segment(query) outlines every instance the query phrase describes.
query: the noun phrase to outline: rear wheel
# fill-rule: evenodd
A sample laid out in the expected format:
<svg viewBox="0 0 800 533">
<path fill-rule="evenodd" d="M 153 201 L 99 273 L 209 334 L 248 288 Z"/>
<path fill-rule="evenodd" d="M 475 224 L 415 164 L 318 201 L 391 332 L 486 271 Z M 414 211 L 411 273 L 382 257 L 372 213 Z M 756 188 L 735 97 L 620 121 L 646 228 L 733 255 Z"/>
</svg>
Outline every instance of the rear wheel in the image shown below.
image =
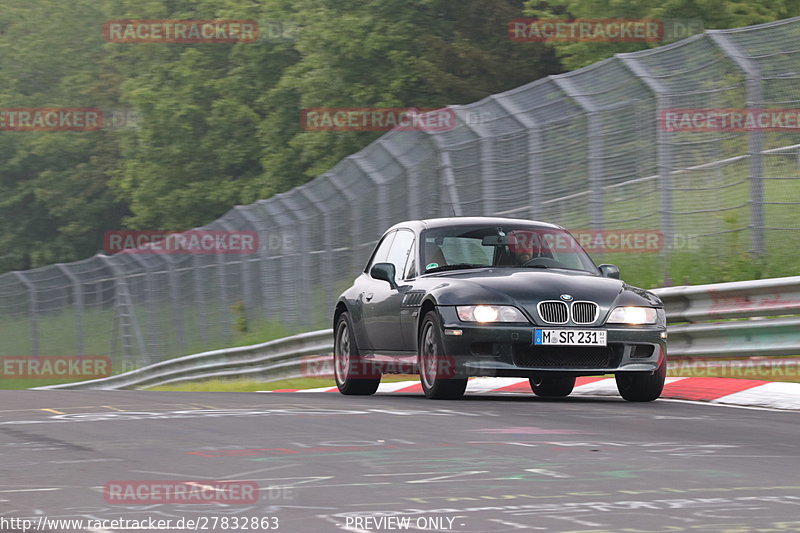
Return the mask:
<svg viewBox="0 0 800 533">
<path fill-rule="evenodd" d="M 538 376 L 529 378 L 531 389 L 537 396 L 544 397 L 567 397 L 572 391 L 575 384 L 576 378 L 567 376 L 555 376 L 551 377 L 541 376 Z"/>
<path fill-rule="evenodd" d="M 620 395 L 626 400 L 633 402 L 647 402 L 655 400 L 661 395 L 665 381 L 667 370 L 667 364 L 665 360 L 660 367 L 653 374 L 636 372 L 615 374 L 615 378 Z"/>
<path fill-rule="evenodd" d="M 380 374 L 374 371 L 372 364 L 363 360 L 359 354 L 349 313 L 345 312 L 340 315 L 336 325 L 334 343 L 334 373 L 337 386 L 341 393 L 347 395 L 370 395 L 375 393 L 380 383 Z"/>
<path fill-rule="evenodd" d="M 434 311 L 430 311 L 424 317 L 419 339 L 419 367 L 421 384 L 426 397 L 432 399 L 458 399 L 462 397 L 466 389 L 467 379 L 456 377 L 456 370 L 454 360 L 446 355 L 442 339 L 442 329 L 438 314 Z"/>
</svg>

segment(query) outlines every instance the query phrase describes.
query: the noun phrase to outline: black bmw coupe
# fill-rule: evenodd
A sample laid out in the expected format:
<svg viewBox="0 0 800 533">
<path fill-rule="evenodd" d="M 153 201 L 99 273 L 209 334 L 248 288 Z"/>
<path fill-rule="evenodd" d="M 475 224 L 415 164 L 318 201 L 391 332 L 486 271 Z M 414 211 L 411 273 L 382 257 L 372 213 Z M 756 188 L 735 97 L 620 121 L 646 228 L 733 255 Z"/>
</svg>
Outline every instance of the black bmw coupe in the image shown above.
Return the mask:
<svg viewBox="0 0 800 533">
<path fill-rule="evenodd" d="M 620 281 L 618 268 L 612 265 L 596 265 L 572 235 L 559 226 L 526 220 L 476 217 L 409 221 L 394 225 L 381 237 L 363 273 L 338 299 L 334 314 L 334 369 L 337 386 L 343 394 L 373 395 L 385 373 L 419 373 L 425 396 L 436 399 L 460 399 L 471 376 L 528 377 L 534 394 L 547 397 L 562 397 L 571 394 L 577 376 L 614 374 L 622 397 L 630 401 L 653 401 L 661 395 L 666 373 L 666 316 L 658 296 Z"/>
</svg>

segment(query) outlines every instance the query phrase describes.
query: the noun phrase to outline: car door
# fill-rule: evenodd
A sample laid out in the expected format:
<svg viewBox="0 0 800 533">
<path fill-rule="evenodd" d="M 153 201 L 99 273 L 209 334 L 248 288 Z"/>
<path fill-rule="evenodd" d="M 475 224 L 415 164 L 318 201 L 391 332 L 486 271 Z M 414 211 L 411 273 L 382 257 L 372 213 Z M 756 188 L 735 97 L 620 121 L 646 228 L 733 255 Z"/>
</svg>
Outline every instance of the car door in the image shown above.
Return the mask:
<svg viewBox="0 0 800 533">
<path fill-rule="evenodd" d="M 407 262 L 412 252 L 415 240 L 413 231 L 400 229 L 396 231 L 388 251 L 388 255 L 383 260 L 376 254 L 368 269 L 367 274 L 375 263 L 384 262 L 393 264 L 395 268 L 395 278 L 396 288 L 392 288 L 388 282 L 371 278 L 364 284 L 363 307 L 363 314 L 368 337 L 373 350 L 380 352 L 399 351 L 403 350 L 403 340 L 400 314 L 403 297 L 408 288 L 403 282 Z"/>
</svg>

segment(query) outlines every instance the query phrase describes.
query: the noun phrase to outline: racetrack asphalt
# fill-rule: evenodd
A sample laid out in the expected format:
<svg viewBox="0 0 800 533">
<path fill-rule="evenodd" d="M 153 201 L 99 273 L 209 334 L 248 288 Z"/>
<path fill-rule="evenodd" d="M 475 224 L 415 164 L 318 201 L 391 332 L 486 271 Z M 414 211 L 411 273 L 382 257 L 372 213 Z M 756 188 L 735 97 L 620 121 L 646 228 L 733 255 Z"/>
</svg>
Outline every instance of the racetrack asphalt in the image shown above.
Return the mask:
<svg viewBox="0 0 800 533">
<path fill-rule="evenodd" d="M 459 401 L 430 401 L 418 394 L 347 397 L 336 394 L 193 393 L 138 391 L 0 391 L 0 520 L 21 517 L 88 520 L 205 519 L 209 531 L 262 531 L 266 528 L 210 528 L 211 520 L 223 517 L 278 517 L 278 532 L 393 531 L 521 532 L 530 531 L 599 533 L 800 531 L 800 416 L 797 412 L 742 408 L 668 400 L 633 405 L 618 398 L 583 396 L 549 401 L 532 396 L 470 395 Z M 260 500 L 255 504 L 213 505 L 138 502 L 134 504 L 107 503 L 102 489 L 108 482 L 121 480 L 180 481 L 253 481 L 260 487 Z M 122 531 L 107 524 L 104 528 L 49 528 L 53 531 Z M 379 521 L 390 514 L 395 521 Z"/>
</svg>

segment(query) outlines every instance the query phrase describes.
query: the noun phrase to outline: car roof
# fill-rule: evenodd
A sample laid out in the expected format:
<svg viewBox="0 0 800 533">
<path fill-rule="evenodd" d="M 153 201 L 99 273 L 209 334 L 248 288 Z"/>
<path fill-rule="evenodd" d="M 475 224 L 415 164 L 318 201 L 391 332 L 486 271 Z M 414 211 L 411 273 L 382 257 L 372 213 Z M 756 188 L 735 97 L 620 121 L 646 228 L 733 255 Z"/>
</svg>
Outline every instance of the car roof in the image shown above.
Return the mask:
<svg viewBox="0 0 800 533">
<path fill-rule="evenodd" d="M 438 218 L 406 221 L 396 224 L 387 230 L 387 232 L 398 228 L 406 228 L 418 231 L 435 228 L 467 226 L 494 225 L 519 225 L 534 226 L 553 229 L 563 229 L 562 227 L 554 224 L 526 219 L 519 219 L 496 217 L 447 217 L 445 218 Z"/>
</svg>

